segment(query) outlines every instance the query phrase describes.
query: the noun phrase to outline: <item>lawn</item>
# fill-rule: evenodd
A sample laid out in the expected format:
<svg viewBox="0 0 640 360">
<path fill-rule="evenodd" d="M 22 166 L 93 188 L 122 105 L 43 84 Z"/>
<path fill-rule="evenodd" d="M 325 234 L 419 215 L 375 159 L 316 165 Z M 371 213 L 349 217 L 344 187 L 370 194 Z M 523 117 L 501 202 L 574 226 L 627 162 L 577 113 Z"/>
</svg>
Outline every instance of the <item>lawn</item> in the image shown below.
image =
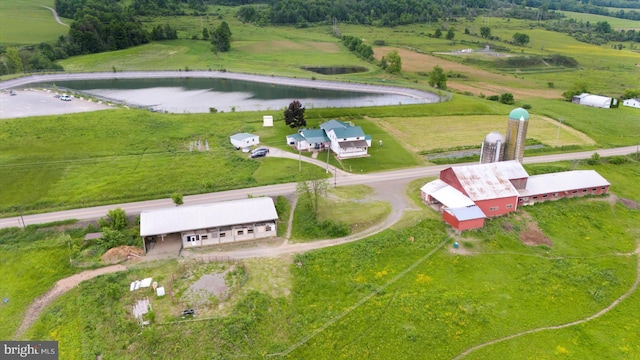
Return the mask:
<svg viewBox="0 0 640 360">
<path fill-rule="evenodd" d="M 16 45 L 31 44 L 55 41 L 61 35 L 67 35 L 69 27 L 57 23 L 51 11 L 42 6 L 54 7 L 54 0 L 3 0 L 0 4 L 0 23 L 2 26 L 0 33 L 0 43 L 7 45 Z M 63 18 L 60 20 L 69 25 L 72 20 Z"/>
<path fill-rule="evenodd" d="M 0 179 L 0 213 L 6 214 L 46 210 L 166 197 L 175 192 L 190 194 L 297 181 L 298 165 L 295 161 L 270 157 L 258 160 L 249 159 L 247 154 L 235 151 L 227 136 L 237 132 L 257 132 L 265 135 L 274 130 L 263 129 L 255 116 L 239 113 L 187 115 L 167 115 L 138 110 L 120 110 L 8 120 L 0 123 L 1 150 L 0 165 L 5 171 Z M 189 151 L 190 142 L 209 140 L 210 151 Z M 303 167 L 319 177 L 327 176 L 322 168 L 304 163 Z M 265 140 L 262 144 L 286 146 L 282 137 L 276 144 Z M 61 121 L 65 126 L 59 127 Z"/>
</svg>

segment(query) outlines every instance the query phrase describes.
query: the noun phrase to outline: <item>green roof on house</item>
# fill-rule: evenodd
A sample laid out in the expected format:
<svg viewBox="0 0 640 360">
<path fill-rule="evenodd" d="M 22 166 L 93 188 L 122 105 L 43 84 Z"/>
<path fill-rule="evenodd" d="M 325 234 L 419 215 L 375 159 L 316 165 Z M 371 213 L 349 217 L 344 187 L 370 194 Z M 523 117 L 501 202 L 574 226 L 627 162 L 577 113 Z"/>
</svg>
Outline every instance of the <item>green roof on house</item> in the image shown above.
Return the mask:
<svg viewBox="0 0 640 360">
<path fill-rule="evenodd" d="M 360 126 L 352 126 L 354 127 L 338 128 L 334 128 L 333 130 L 338 138 L 345 138 L 360 137 L 364 138 L 365 136 L 364 132 Z"/>
<path fill-rule="evenodd" d="M 320 128 L 326 131 L 337 128 L 345 128 L 351 126 L 347 124 L 334 119 L 332 119 L 320 125 Z"/>
<path fill-rule="evenodd" d="M 310 144 L 314 143 L 318 143 L 329 142 L 330 140 L 326 135 L 325 131 L 321 129 L 302 129 L 301 134 Z"/>
</svg>

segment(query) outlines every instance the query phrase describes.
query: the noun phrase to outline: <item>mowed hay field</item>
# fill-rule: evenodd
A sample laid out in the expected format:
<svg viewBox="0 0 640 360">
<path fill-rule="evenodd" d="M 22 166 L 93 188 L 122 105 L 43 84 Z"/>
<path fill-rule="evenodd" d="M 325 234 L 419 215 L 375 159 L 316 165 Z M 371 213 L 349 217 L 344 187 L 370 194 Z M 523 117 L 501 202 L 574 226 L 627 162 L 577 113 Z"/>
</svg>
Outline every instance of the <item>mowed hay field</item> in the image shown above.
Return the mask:
<svg viewBox="0 0 640 360">
<path fill-rule="evenodd" d="M 487 134 L 496 130 L 505 136 L 508 116 L 504 115 L 437 116 L 425 117 L 406 117 L 368 118 L 393 136 L 413 152 L 420 152 L 441 149 L 448 149 L 458 147 L 480 145 L 483 139 L 479 134 Z M 559 122 L 547 117 L 531 114 L 527 134 L 527 139 L 534 139 L 548 146 L 561 146 L 570 145 L 589 146 L 594 145 L 595 141 L 584 134 L 564 125 L 559 126 Z"/>
<path fill-rule="evenodd" d="M 474 95 L 498 95 L 505 92 L 511 92 L 517 99 L 526 97 L 557 98 L 561 97 L 562 90 L 554 89 L 546 89 L 542 87 L 535 81 L 518 78 L 511 75 L 495 73 L 451 61 L 445 60 L 431 55 L 423 54 L 407 49 L 387 47 L 374 48 L 375 58 L 380 59 L 392 50 L 397 50 L 402 60 L 402 70 L 409 72 L 431 72 L 435 66 L 440 66 L 447 73 L 451 72 L 462 74 L 465 78 L 448 78 L 447 87 L 460 92 L 468 92 Z"/>
<path fill-rule="evenodd" d="M 54 0 L 48 0 L 37 1 L 30 0 L 2 0 L 0 3 L 0 44 L 30 44 L 48 41 L 54 41 L 61 35 L 67 35 L 69 27 L 57 23 L 52 12 L 43 6 L 54 7 Z M 71 21 L 67 19 L 60 19 L 69 25 Z"/>
</svg>

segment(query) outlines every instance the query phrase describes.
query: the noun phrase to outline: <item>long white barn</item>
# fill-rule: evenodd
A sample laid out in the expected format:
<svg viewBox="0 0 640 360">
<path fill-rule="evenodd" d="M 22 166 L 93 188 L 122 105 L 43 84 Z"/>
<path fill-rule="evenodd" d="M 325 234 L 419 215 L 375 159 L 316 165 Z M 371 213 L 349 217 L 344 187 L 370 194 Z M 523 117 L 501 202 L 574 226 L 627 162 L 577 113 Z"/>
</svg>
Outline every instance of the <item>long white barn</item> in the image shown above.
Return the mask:
<svg viewBox="0 0 640 360">
<path fill-rule="evenodd" d="M 147 211 L 143 211 L 140 216 L 140 232 L 146 252 L 148 241 L 157 237 L 163 238 L 171 234 L 180 234 L 184 247 L 204 246 L 277 236 L 276 226 L 278 217 L 273 200 L 269 197 L 260 197 L 240 200 L 220 202 L 200 205 L 184 206 Z"/>
</svg>

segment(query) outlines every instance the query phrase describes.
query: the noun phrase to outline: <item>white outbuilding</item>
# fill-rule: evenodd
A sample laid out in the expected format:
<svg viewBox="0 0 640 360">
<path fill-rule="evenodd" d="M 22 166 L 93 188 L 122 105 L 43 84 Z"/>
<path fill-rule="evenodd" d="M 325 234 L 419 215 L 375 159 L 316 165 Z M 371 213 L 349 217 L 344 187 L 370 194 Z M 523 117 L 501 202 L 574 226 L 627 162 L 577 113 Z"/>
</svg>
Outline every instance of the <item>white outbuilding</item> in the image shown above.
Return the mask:
<svg viewBox="0 0 640 360">
<path fill-rule="evenodd" d="M 579 95 L 573 96 L 572 103 L 588 106 L 600 108 L 609 108 L 613 105 L 617 105 L 617 100 L 610 98 L 612 97 L 607 97 L 598 95 L 594 95 L 586 93 L 583 93 Z"/>
<path fill-rule="evenodd" d="M 188 206 L 181 206 L 140 212 L 140 236 L 142 237 L 145 250 L 147 249 L 147 242 L 158 237 L 163 239 L 170 235 L 179 234 L 182 244 L 185 248 L 252 240 L 270 237 L 277 235 L 276 226 L 278 217 L 273 200 L 269 197 L 259 197 L 246 199 Z"/>
<path fill-rule="evenodd" d="M 259 140 L 259 136 L 254 134 L 246 133 L 238 133 L 230 136 L 230 141 L 233 146 L 237 149 L 241 149 L 244 151 L 248 151 L 251 146 L 259 145 L 260 141 Z"/>
<path fill-rule="evenodd" d="M 623 105 L 625 106 L 637 108 L 640 108 L 640 98 L 633 98 L 631 99 L 627 99 L 623 100 Z"/>
</svg>

